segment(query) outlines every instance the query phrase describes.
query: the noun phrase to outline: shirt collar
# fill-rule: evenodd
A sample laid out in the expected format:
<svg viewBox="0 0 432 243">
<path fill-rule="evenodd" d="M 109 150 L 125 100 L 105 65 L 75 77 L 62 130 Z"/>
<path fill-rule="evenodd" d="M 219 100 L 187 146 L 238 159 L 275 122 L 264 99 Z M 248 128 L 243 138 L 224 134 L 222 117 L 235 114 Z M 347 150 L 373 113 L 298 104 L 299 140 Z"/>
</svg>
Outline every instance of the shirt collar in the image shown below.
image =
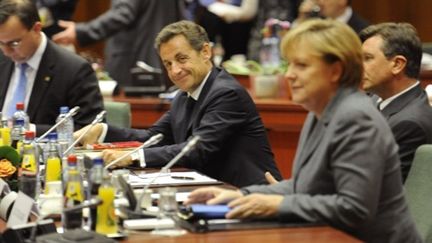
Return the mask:
<svg viewBox="0 0 432 243">
<path fill-rule="evenodd" d="M 352 9 L 349 5 L 345 10 L 343 14 L 336 18 L 336 20 L 344 23 L 348 23 L 348 22 L 351 17 L 353 13 L 353 10 Z"/>
<path fill-rule="evenodd" d="M 37 70 L 39 66 L 40 62 L 45 51 L 47 46 L 47 38 L 44 33 L 41 32 L 41 41 L 39 46 L 36 51 L 26 62 L 32 70 Z M 18 65 L 17 62 L 16 65 Z"/>
<path fill-rule="evenodd" d="M 190 93 L 188 91 L 188 96 L 192 97 L 195 101 L 197 101 L 204 86 L 211 72 L 211 69 L 207 74 L 204 79 L 201 83 L 194 91 Z"/>
<path fill-rule="evenodd" d="M 419 83 L 419 81 L 416 82 L 416 83 L 399 93 L 394 95 L 393 96 L 386 99 L 387 100 L 382 100 L 382 98 L 379 98 L 377 101 L 377 102 L 379 105 L 379 109 L 382 110 L 394 100 L 405 93 L 417 86 Z"/>
</svg>

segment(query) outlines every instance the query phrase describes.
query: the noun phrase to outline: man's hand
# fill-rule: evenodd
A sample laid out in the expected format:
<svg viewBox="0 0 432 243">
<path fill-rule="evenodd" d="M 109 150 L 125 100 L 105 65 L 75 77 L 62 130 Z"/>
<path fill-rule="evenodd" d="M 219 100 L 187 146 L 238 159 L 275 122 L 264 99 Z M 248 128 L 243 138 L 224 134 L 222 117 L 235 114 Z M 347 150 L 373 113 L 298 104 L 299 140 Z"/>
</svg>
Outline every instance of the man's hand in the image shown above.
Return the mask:
<svg viewBox="0 0 432 243">
<path fill-rule="evenodd" d="M 279 195 L 251 194 L 231 201 L 228 206 L 233 209 L 226 214 L 226 218 L 265 218 L 277 216 L 280 205 L 283 199 L 283 196 Z"/>
<path fill-rule="evenodd" d="M 107 149 L 102 151 L 102 157 L 105 164 L 105 165 L 124 155 L 125 153 L 129 153 L 131 151 L 124 151 Z M 116 168 L 128 166 L 133 162 L 131 156 L 127 156 L 124 158 L 114 165 L 113 165 L 109 168 Z"/>
<path fill-rule="evenodd" d="M 97 142 L 99 138 L 102 133 L 103 129 L 103 125 L 100 123 L 98 123 L 89 130 L 81 139 L 79 143 L 84 146 L 91 144 L 97 143 Z M 91 125 L 87 125 L 87 126 L 75 132 L 74 131 L 73 137 L 74 135 L 74 140 L 75 140 L 82 135 L 81 134 L 85 132 L 88 126 L 92 126 Z"/>
<path fill-rule="evenodd" d="M 195 203 L 205 203 L 210 205 L 226 203 L 235 199 L 238 198 L 242 197 L 244 195 L 239 191 L 229 190 L 216 187 L 206 187 L 204 188 L 200 188 L 193 191 L 191 193 L 188 198 L 184 203 L 184 204 L 189 205 Z"/>
<path fill-rule="evenodd" d="M 59 44 L 63 44 L 67 45 L 69 44 L 73 44 L 77 42 L 76 31 L 76 26 L 75 22 L 69 21 L 60 20 L 59 19 L 58 24 L 60 27 L 65 28 L 63 31 L 56 34 L 52 37 L 53 41 Z"/>
</svg>

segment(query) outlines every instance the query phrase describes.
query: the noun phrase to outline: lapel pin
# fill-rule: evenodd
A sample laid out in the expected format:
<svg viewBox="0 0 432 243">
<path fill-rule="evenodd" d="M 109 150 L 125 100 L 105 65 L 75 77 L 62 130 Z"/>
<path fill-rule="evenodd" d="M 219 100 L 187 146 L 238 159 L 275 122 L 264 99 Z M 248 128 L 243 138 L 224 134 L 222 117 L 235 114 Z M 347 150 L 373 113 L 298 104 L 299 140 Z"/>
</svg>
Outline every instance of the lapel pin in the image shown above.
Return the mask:
<svg viewBox="0 0 432 243">
<path fill-rule="evenodd" d="M 50 76 L 45 76 L 44 79 L 44 81 L 49 82 L 50 82 L 51 78 Z"/>
</svg>

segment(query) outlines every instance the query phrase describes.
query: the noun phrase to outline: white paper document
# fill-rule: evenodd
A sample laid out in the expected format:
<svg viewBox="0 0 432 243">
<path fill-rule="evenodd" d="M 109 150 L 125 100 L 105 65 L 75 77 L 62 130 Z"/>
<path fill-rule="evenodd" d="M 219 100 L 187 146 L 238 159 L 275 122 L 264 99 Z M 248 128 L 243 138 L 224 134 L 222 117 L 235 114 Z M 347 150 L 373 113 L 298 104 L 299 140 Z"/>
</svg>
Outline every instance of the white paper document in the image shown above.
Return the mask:
<svg viewBox="0 0 432 243">
<path fill-rule="evenodd" d="M 204 175 L 200 174 L 196 172 L 171 172 L 169 173 L 162 173 L 164 174 L 156 173 L 141 173 L 139 174 L 131 173 L 128 180 L 129 184 L 133 187 L 140 187 L 148 185 L 153 179 L 152 185 L 157 186 L 167 186 L 174 185 L 172 186 L 181 185 L 195 185 L 222 184 L 217 180 Z"/>
</svg>

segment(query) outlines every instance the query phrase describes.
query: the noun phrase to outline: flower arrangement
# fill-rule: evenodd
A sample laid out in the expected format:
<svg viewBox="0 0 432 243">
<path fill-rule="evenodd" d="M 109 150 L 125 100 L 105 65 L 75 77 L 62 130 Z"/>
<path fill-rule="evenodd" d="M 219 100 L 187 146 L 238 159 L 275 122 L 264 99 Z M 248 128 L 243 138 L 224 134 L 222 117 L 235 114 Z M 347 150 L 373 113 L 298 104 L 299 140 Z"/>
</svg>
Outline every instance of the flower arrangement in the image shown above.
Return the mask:
<svg viewBox="0 0 432 243">
<path fill-rule="evenodd" d="M 20 155 L 18 153 L 13 147 L 9 146 L 0 146 L 0 178 L 4 180 L 9 186 L 11 190 L 16 191 L 18 190 L 18 169 L 20 165 L 21 159 Z"/>
</svg>

